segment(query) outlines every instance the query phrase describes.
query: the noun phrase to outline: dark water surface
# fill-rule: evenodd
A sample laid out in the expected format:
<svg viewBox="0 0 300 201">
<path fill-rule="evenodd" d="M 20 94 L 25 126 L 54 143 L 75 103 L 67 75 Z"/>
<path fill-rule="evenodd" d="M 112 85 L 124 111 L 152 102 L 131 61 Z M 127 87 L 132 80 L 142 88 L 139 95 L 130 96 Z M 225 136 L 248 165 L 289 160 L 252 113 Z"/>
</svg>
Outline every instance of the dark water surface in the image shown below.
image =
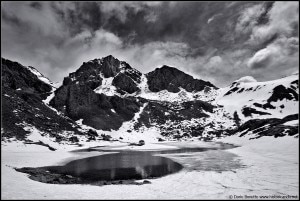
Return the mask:
<svg viewBox="0 0 300 201">
<path fill-rule="evenodd" d="M 55 166 L 43 167 L 48 170 L 55 173 L 71 175 L 75 177 L 79 177 L 89 181 L 96 181 L 107 180 L 105 181 L 118 180 L 141 179 L 159 177 L 180 171 L 184 167 L 178 163 L 171 160 L 171 159 L 159 156 L 154 156 L 148 152 L 122 152 L 118 153 L 106 154 L 72 161 L 62 166 Z"/>
</svg>

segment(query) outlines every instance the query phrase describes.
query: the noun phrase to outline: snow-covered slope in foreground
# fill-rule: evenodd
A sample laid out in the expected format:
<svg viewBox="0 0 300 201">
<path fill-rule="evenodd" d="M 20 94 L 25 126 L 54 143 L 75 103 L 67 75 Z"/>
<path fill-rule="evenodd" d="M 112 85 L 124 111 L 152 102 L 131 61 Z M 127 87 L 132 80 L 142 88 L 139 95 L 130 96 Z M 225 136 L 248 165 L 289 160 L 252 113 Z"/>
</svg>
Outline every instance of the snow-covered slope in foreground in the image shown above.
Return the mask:
<svg viewBox="0 0 300 201">
<path fill-rule="evenodd" d="M 257 119 L 266 118 L 282 118 L 288 115 L 294 114 L 298 113 L 299 103 L 298 97 L 299 93 L 298 78 L 299 74 L 293 74 L 293 75 L 279 79 L 271 81 L 263 82 L 258 82 L 253 78 L 249 76 L 240 79 L 234 82 L 229 86 L 218 90 L 219 95 L 216 97 L 215 104 L 223 106 L 225 110 L 232 115 L 236 112 L 241 120 L 244 121 L 255 118 Z"/>
<path fill-rule="evenodd" d="M 103 186 L 79 185 L 47 184 L 34 181 L 28 178 L 26 174 L 16 172 L 12 167 L 34 167 L 50 165 L 61 164 L 71 159 L 92 156 L 95 152 L 88 152 L 74 153 L 63 151 L 58 151 L 52 152 L 40 146 L 32 145 L 31 149 L 28 147 L 25 151 L 16 147 L 8 147 L 14 145 L 12 143 L 2 147 L 2 181 L 4 185 L 1 187 L 2 199 L 111 199 L 230 199 L 230 196 L 260 196 L 256 199 L 267 199 L 261 196 L 287 196 L 279 198 L 293 198 L 289 196 L 299 197 L 299 155 L 298 151 L 299 147 L 299 140 L 292 137 L 277 138 L 269 137 L 265 137 L 250 141 L 246 138 L 240 138 L 236 136 L 232 136 L 221 140 L 232 143 L 237 143 L 243 146 L 226 151 L 214 150 L 203 152 L 184 154 L 179 154 L 167 155 L 174 160 L 181 162 L 186 168 L 175 174 L 156 179 L 151 179 L 151 184 L 143 185 L 111 185 Z M 211 170 L 200 170 L 189 168 L 190 164 L 198 163 L 200 168 L 206 164 L 210 164 L 212 159 L 217 167 L 223 156 L 230 156 L 231 153 L 237 154 L 237 159 L 246 167 L 238 169 L 219 172 Z M 203 142 L 196 141 L 193 145 L 203 146 Z M 96 152 L 98 156 L 102 153 Z"/>
</svg>

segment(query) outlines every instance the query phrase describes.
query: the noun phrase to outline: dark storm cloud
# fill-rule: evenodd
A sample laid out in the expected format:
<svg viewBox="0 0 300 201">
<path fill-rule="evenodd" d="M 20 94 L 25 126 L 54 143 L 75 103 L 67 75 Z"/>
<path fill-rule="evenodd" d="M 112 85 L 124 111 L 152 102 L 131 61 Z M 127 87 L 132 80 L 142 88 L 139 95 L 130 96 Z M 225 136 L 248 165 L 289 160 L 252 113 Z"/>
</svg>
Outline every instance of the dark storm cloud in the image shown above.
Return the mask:
<svg viewBox="0 0 300 201">
<path fill-rule="evenodd" d="M 105 22 L 105 17 L 101 12 L 99 6 L 97 2 L 69 2 L 69 4 L 65 5 L 65 2 L 56 2 L 58 3 L 53 3 L 52 6 L 54 10 L 58 15 L 60 20 L 63 22 L 70 32 L 71 35 L 75 35 L 87 29 L 93 31 L 95 31 L 99 29 Z"/>
<path fill-rule="evenodd" d="M 168 41 L 177 42 L 182 42 L 186 43 L 199 54 L 204 54 L 206 50 L 212 48 L 225 49 L 232 46 L 235 39 L 232 31 L 236 22 L 239 10 L 247 4 L 242 3 L 238 3 L 232 6 L 230 10 L 226 9 L 227 2 L 208 2 L 204 3 L 194 2 L 180 2 L 176 3 L 164 2 L 163 5 L 164 6 L 144 9 L 137 12 L 128 12 L 126 16 L 127 21 L 123 22 L 115 18 L 110 18 L 107 24 L 105 24 L 104 28 L 118 34 L 119 37 L 125 38 L 131 34 L 133 30 L 137 36 L 132 42 L 143 44 L 153 41 L 160 41 L 164 42 Z M 151 14 L 156 15 L 156 20 L 145 22 L 145 18 Z M 217 16 L 209 24 L 208 21 L 213 16 Z M 254 3 L 247 3 L 250 5 Z"/>
<path fill-rule="evenodd" d="M 34 2 L 30 3 L 30 6 L 37 9 L 41 9 L 42 8 L 42 4 L 38 2 Z"/>
<path fill-rule="evenodd" d="M 2 6 L 1 45 L 4 57 L 19 61 L 27 65 L 35 66 L 43 73 L 55 81 L 61 81 L 63 77 L 80 66 L 82 62 L 111 54 L 130 63 L 134 67 L 145 73 L 164 64 L 175 66 L 193 75 L 198 78 L 207 79 L 220 86 L 226 85 L 242 76 L 251 75 L 260 80 L 265 80 L 282 76 L 296 70 L 299 64 L 298 57 L 298 2 L 293 2 L 3 2 Z"/>
</svg>

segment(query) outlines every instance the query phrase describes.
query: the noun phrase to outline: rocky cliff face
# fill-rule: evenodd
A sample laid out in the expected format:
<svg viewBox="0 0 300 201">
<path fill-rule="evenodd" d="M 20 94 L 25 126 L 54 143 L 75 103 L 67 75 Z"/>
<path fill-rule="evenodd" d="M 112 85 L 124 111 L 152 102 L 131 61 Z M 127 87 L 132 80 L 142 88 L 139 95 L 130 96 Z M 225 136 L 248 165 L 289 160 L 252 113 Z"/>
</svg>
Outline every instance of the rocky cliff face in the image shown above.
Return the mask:
<svg viewBox="0 0 300 201">
<path fill-rule="evenodd" d="M 132 81 L 134 80 L 125 74 L 121 73 L 120 72 L 113 80 L 112 85 L 116 86 L 117 88 L 117 92 L 121 94 L 123 94 L 127 93 L 131 94 L 140 90 L 139 89 L 137 86 L 136 82 Z"/>
<path fill-rule="evenodd" d="M 18 63 L 5 59 L 2 58 L 1 63 L 2 61 L 2 74 L 1 78 L 2 80 L 3 86 L 11 89 L 25 92 L 29 93 L 34 94 L 41 99 L 45 99 L 50 93 L 52 90 L 52 86 L 40 80 L 36 75 L 32 73 L 28 67 L 25 67 Z"/>
<path fill-rule="evenodd" d="M 83 124 L 85 124 L 98 129 L 106 130 L 117 129 L 121 126 L 124 121 L 128 121 L 133 118 L 134 114 L 139 111 L 140 104 L 135 99 L 129 98 L 122 98 L 118 96 L 107 96 L 103 94 L 98 94 L 94 92 L 90 86 L 82 84 L 76 84 L 76 82 L 71 82 L 60 87 L 55 93 L 54 98 L 50 101 L 50 105 L 62 112 L 74 120 L 78 120 L 83 119 Z"/>
<path fill-rule="evenodd" d="M 65 139 L 66 140 L 73 135 L 80 135 L 81 133 L 77 128 L 72 119 L 58 114 L 57 112 L 50 108 L 43 102 L 51 93 L 53 87 L 43 81 L 36 75 L 32 71 L 33 67 L 29 68 L 17 63 L 6 59 L 2 59 L 2 97 L 2 138 L 15 138 L 19 140 L 24 140 L 30 132 L 30 128 L 35 128 L 44 133 L 54 138 L 58 141 Z"/>
</svg>

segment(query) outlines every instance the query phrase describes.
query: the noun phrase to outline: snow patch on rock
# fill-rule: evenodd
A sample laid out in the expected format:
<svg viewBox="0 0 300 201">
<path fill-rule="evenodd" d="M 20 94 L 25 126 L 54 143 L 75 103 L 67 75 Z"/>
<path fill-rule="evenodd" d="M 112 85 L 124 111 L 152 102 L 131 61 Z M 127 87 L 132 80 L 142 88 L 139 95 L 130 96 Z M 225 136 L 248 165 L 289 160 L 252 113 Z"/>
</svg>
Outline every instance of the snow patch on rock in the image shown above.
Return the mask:
<svg viewBox="0 0 300 201">
<path fill-rule="evenodd" d="M 257 80 L 251 76 L 247 76 L 243 77 L 235 81 L 237 83 L 246 83 L 257 82 Z"/>
<path fill-rule="evenodd" d="M 113 96 L 118 94 L 116 90 L 117 90 L 115 86 L 113 85 L 112 84 L 114 77 L 105 78 L 100 72 L 100 76 L 102 79 L 102 84 L 93 91 L 96 93 L 101 94 L 101 93 L 108 96 Z"/>
</svg>

